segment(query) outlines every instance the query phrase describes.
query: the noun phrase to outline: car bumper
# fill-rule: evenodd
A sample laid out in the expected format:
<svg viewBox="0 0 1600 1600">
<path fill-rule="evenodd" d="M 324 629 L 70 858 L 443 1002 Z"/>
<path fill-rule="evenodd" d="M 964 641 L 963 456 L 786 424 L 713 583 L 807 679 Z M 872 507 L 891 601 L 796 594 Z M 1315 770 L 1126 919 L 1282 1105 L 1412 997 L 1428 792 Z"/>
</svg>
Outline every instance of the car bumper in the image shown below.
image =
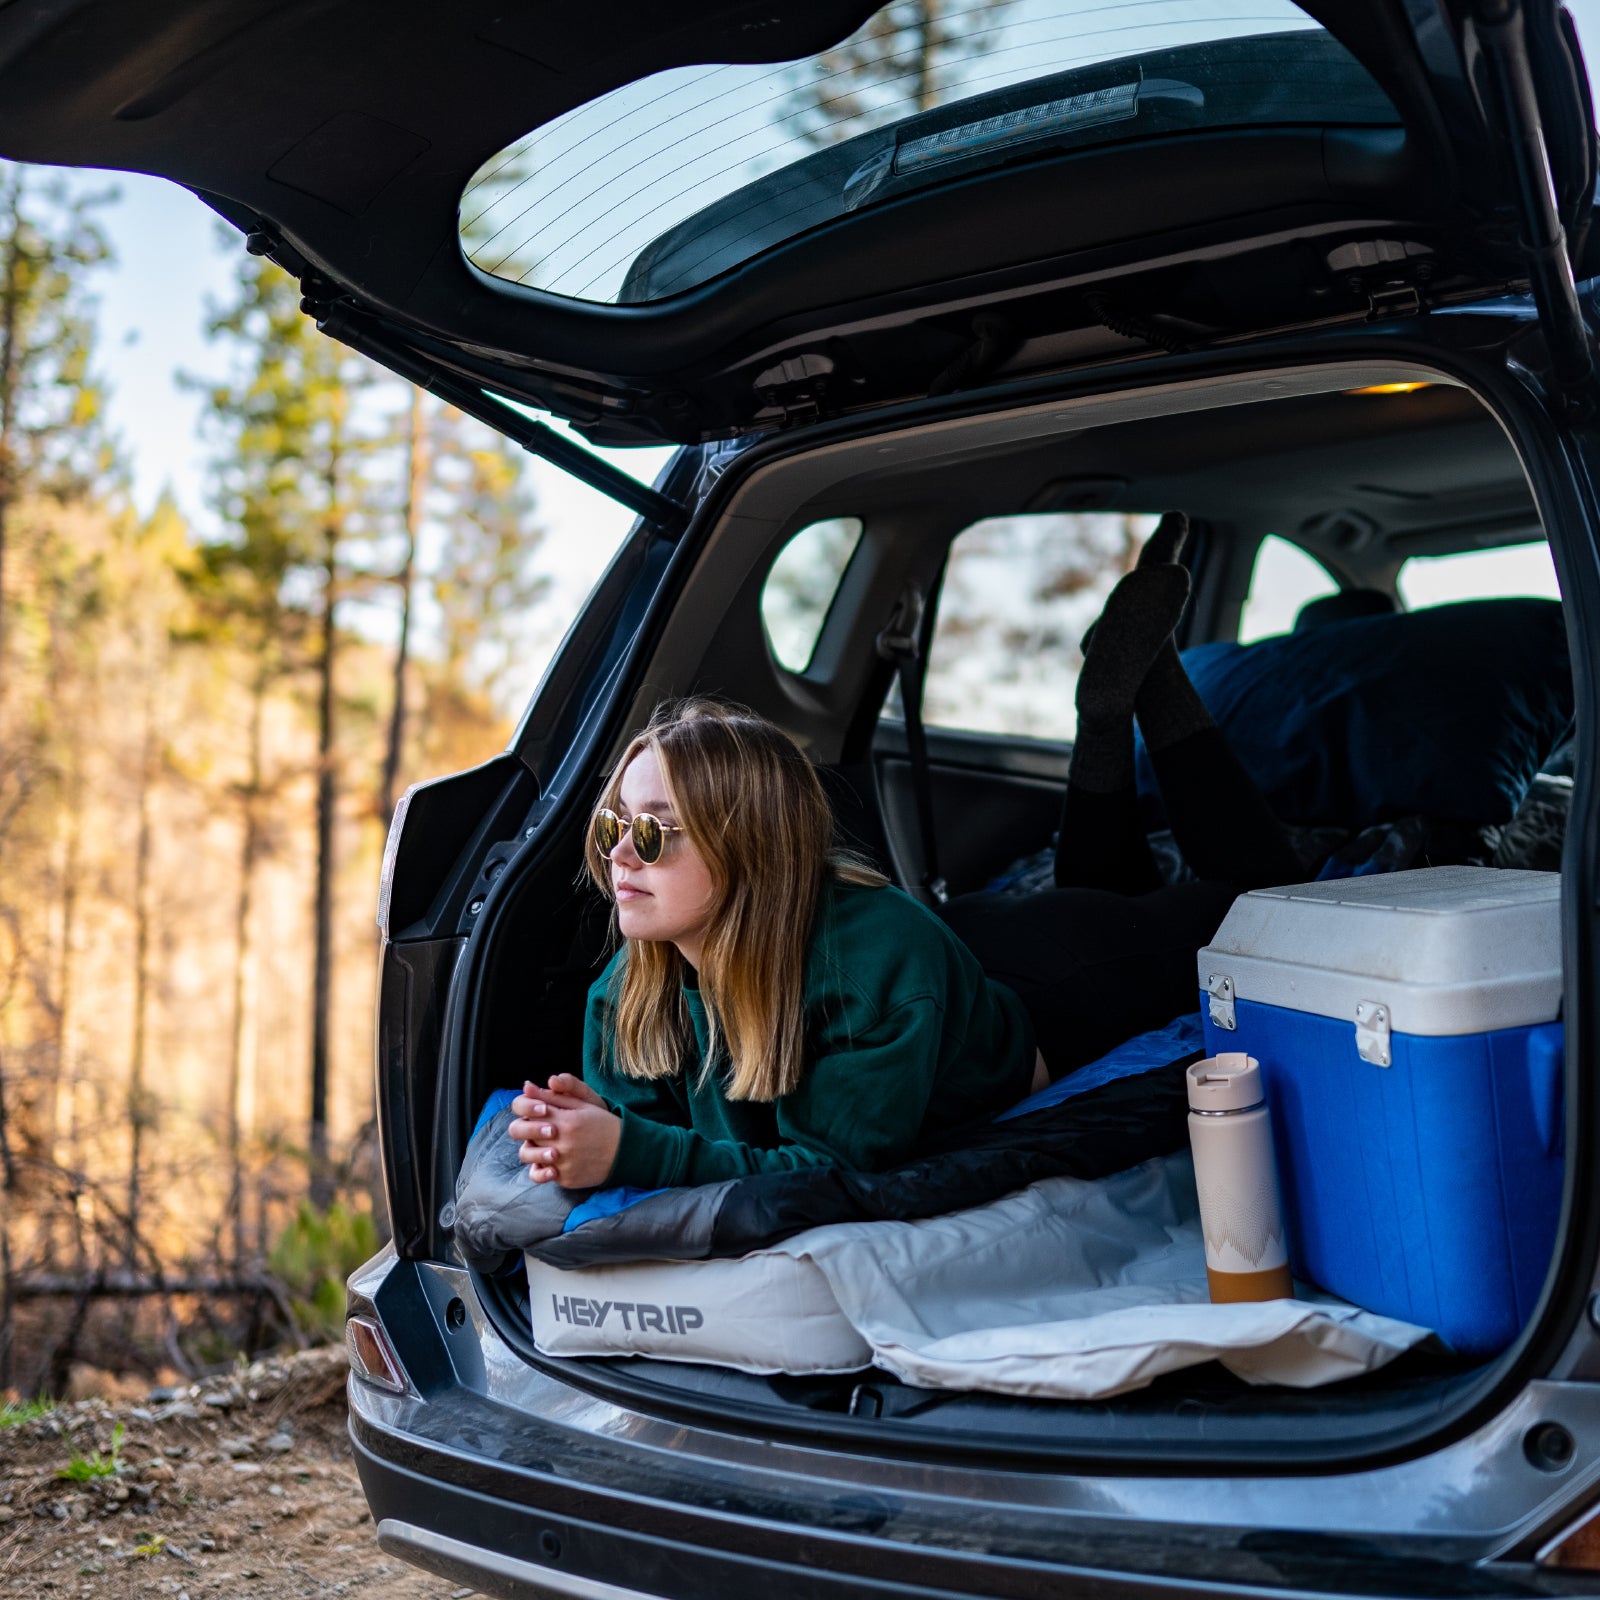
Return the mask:
<svg viewBox="0 0 1600 1600">
<path fill-rule="evenodd" d="M 1600 1482 L 1600 1389 L 1587 1385 L 1533 1385 L 1496 1421 L 1428 1458 L 1345 1475 L 1187 1478 L 1002 1469 L 982 1461 L 868 1456 L 635 1412 L 528 1365 L 496 1334 L 462 1270 L 397 1262 L 386 1255 L 352 1279 L 352 1304 L 381 1319 L 408 1375 L 408 1392 L 392 1395 L 352 1377 L 349 1423 L 359 1472 L 384 1547 L 441 1576 L 493 1596 L 676 1600 L 890 1597 L 1194 1597 L 1350 1594 L 1412 1596 L 1573 1593 L 1573 1577 L 1519 1559 L 1564 1525 Z M 1576 1437 L 1572 1468 L 1554 1476 L 1529 1465 L 1521 1441 L 1553 1410 Z"/>
</svg>

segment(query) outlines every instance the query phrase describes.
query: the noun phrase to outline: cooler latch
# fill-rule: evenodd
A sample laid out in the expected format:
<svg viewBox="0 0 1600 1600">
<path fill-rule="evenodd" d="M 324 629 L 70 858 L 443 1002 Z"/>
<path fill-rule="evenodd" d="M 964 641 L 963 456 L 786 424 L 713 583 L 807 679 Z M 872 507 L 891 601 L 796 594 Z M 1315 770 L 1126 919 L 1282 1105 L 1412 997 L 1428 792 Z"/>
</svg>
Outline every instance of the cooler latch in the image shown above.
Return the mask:
<svg viewBox="0 0 1600 1600">
<path fill-rule="evenodd" d="M 1358 1055 L 1364 1061 L 1387 1069 L 1392 1063 L 1389 1010 L 1383 1003 L 1372 1001 L 1358 1002 L 1355 1014 L 1355 1033 Z"/>
<path fill-rule="evenodd" d="M 1235 1031 L 1237 1027 L 1235 1008 L 1235 991 L 1231 977 L 1220 974 L 1210 974 L 1207 979 L 1207 990 L 1209 997 L 1209 1014 L 1211 1022 L 1219 1028 L 1228 1031 Z"/>
</svg>

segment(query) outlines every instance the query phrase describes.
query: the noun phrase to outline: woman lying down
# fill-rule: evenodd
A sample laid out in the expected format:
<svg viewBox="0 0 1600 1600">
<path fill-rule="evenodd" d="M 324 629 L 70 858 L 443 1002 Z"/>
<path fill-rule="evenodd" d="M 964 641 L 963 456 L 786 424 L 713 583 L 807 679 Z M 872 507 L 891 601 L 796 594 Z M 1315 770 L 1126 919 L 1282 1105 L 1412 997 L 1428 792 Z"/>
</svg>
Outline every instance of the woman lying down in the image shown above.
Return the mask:
<svg viewBox="0 0 1600 1600">
<path fill-rule="evenodd" d="M 1013 992 L 985 977 L 976 959 L 938 917 L 869 868 L 834 850 L 831 809 L 807 758 L 772 723 L 707 701 L 692 701 L 663 713 L 631 742 L 605 788 L 587 846 L 588 871 L 613 904 L 623 946 L 589 992 L 582 1076 L 557 1072 L 544 1089 L 526 1084 L 509 1130 L 535 1183 L 662 1189 L 824 1164 L 871 1172 L 900 1164 L 931 1138 L 967 1123 L 984 1123 L 1029 1092 L 1038 1059 L 1029 1017 Z"/>
</svg>

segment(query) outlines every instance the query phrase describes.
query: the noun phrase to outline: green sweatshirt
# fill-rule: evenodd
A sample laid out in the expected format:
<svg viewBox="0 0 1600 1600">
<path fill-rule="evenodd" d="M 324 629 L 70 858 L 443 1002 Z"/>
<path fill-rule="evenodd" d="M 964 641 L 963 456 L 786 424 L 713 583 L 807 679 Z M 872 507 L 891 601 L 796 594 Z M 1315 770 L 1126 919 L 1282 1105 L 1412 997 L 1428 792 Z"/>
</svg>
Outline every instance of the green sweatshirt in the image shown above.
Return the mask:
<svg viewBox="0 0 1600 1600">
<path fill-rule="evenodd" d="M 626 1078 L 614 1067 L 611 989 L 627 958 L 624 947 L 589 991 L 584 1040 L 584 1078 L 622 1117 L 621 1141 L 607 1184 L 654 1188 L 701 1184 L 752 1174 L 823 1165 L 878 1172 L 912 1157 L 924 1140 L 959 1124 L 985 1122 L 1028 1092 L 1035 1050 L 1031 1025 L 1017 996 L 985 976 L 972 954 L 934 914 L 898 890 L 829 883 L 822 892 L 804 983 L 806 1070 L 797 1089 L 773 1102 L 731 1101 L 725 1093 L 726 1060 L 701 1073 L 709 1036 L 704 1005 L 697 987 L 682 990 L 696 1047 L 671 1079 Z"/>
</svg>

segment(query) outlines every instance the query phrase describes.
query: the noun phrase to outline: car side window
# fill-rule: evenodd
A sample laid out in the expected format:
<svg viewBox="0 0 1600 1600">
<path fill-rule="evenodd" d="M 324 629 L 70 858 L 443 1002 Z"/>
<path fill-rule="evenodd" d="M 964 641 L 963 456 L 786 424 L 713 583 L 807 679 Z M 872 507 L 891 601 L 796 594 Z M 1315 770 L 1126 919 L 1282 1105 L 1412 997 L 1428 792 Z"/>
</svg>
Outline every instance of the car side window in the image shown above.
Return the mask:
<svg viewBox="0 0 1600 1600">
<path fill-rule="evenodd" d="M 1524 597 L 1560 599 L 1560 590 L 1549 545 L 1543 540 L 1491 549 L 1410 558 L 1401 566 L 1395 583 L 1406 609 L 1415 610 L 1470 599 Z"/>
<path fill-rule="evenodd" d="M 1070 740 L 1076 732 L 1075 688 L 1082 664 L 1081 641 L 1117 580 L 1131 569 L 1158 518 L 1152 515 L 1109 513 L 1037 513 L 984 519 L 963 530 L 952 543 L 930 648 L 924 695 L 924 720 L 932 726 L 1052 740 Z"/>
<path fill-rule="evenodd" d="M 1246 644 L 1291 631 L 1301 609 L 1312 601 L 1338 592 L 1339 584 L 1319 562 L 1296 544 L 1270 534 L 1261 541 L 1252 570 L 1249 591 L 1241 614 L 1238 641 Z"/>
<path fill-rule="evenodd" d="M 770 649 L 778 663 L 790 672 L 801 674 L 809 668 L 826 619 L 845 571 L 858 544 L 864 525 L 859 518 L 847 517 L 817 521 L 802 528 L 788 540 L 771 567 L 761 595 L 760 610 Z"/>
</svg>

